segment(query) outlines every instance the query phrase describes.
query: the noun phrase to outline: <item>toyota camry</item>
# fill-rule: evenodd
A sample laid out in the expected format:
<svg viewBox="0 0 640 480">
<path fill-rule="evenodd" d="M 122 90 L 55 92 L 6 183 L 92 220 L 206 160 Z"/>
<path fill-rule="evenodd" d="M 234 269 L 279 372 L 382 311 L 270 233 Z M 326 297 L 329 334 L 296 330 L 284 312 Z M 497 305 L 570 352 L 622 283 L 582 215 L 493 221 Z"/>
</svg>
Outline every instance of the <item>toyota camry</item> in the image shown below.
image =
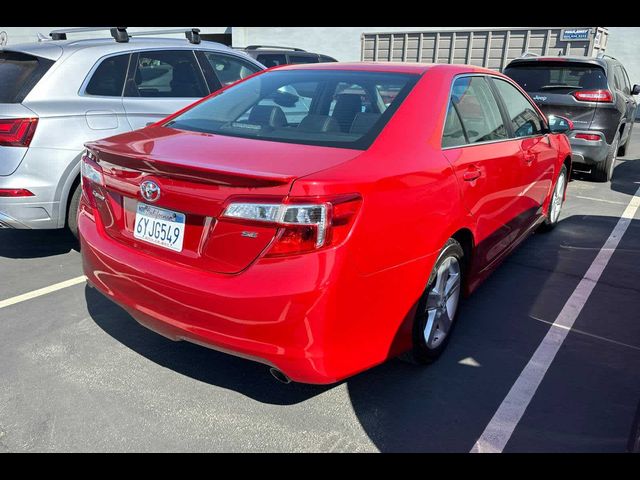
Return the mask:
<svg viewBox="0 0 640 480">
<path fill-rule="evenodd" d="M 184 340 L 267 364 L 279 380 L 321 384 L 336 382 L 399 355 L 421 365 L 435 360 L 445 349 L 457 320 L 461 298 L 471 293 L 504 258 L 533 231 L 551 229 L 558 221 L 571 166 L 571 152 L 566 133 L 573 125 L 563 117 L 545 117 L 519 85 L 498 72 L 462 65 L 334 63 L 280 67 L 257 73 L 143 129 L 87 144 L 82 161 L 82 197 L 78 220 L 84 268 L 89 284 L 123 307 L 141 324 L 173 340 Z"/>
</svg>

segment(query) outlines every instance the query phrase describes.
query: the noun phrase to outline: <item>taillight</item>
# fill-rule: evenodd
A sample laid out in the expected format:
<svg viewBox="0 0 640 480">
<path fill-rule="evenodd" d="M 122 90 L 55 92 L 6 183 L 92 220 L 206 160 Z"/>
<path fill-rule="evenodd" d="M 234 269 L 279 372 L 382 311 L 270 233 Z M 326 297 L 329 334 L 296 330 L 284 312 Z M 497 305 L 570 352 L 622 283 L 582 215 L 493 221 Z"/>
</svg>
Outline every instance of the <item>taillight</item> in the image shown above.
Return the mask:
<svg viewBox="0 0 640 480">
<path fill-rule="evenodd" d="M 276 237 L 265 256 L 281 256 L 312 251 L 332 245 L 340 244 L 347 236 L 352 226 L 361 203 L 361 198 L 357 193 L 311 200 L 299 198 L 291 198 L 285 203 L 280 204 L 255 202 L 234 202 L 228 205 L 224 211 L 222 217 L 248 223 L 256 222 L 272 224 L 279 228 Z"/>
<path fill-rule="evenodd" d="M 38 122 L 38 118 L 21 118 L 17 119 L 0 119 L 0 146 L 7 146 L 28 147 L 33 137 Z"/>
<path fill-rule="evenodd" d="M 81 160 L 81 187 L 82 195 L 91 207 L 96 208 L 96 203 L 93 183 L 94 184 L 104 187 L 104 179 L 101 167 L 97 164 L 95 155 L 91 151 L 87 150 L 83 154 Z"/>
<path fill-rule="evenodd" d="M 86 150 L 82 157 L 81 166 L 81 180 L 87 179 L 88 180 L 99 185 L 104 185 L 104 180 L 102 170 L 95 161 L 95 157 L 90 151 Z"/>
<path fill-rule="evenodd" d="M 0 189 L 0 197 L 27 197 L 34 196 L 34 194 L 30 191 L 26 189 Z"/>
<path fill-rule="evenodd" d="M 595 134 L 591 134 L 577 133 L 576 135 L 575 133 L 575 138 L 580 139 L 591 141 L 599 141 L 602 139 L 600 135 Z"/>
<path fill-rule="evenodd" d="M 576 99 L 580 101 L 595 102 L 602 102 L 609 103 L 613 101 L 612 93 L 608 90 L 604 89 L 598 90 L 582 90 L 576 91 L 572 94 Z"/>
</svg>

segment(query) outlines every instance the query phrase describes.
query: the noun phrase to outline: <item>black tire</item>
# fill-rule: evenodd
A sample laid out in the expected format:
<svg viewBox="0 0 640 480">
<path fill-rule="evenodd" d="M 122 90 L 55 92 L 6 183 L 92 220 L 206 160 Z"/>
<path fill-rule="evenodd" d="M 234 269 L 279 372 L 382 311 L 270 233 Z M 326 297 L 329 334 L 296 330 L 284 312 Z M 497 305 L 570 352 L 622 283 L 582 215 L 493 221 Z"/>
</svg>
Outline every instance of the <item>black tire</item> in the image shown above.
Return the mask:
<svg viewBox="0 0 640 480">
<path fill-rule="evenodd" d="M 77 240 L 78 238 L 78 227 L 77 216 L 78 212 L 81 193 L 81 185 L 77 184 L 73 190 L 71 195 L 67 212 L 67 227 L 68 229 Z"/>
<path fill-rule="evenodd" d="M 631 136 L 633 128 L 634 123 L 632 123 L 626 128 L 630 128 L 627 136 L 627 140 L 626 140 L 624 145 L 620 146 L 618 150 L 618 156 L 625 156 L 627 151 L 627 148 L 631 140 Z"/>
<path fill-rule="evenodd" d="M 434 266 L 429 278 L 427 286 L 419 301 L 413 326 L 413 349 L 399 358 L 405 361 L 415 364 L 429 364 L 433 362 L 440 356 L 447 346 L 456 323 L 462 292 L 462 287 L 464 283 L 465 265 L 464 251 L 460 244 L 454 239 L 449 239 L 443 248 Z M 427 301 L 434 291 L 438 270 L 451 258 L 455 259 L 459 268 L 459 284 L 455 311 L 451 319 L 450 326 L 443 339 L 434 347 L 429 346 L 425 337 L 425 330 L 428 324 Z"/>
<path fill-rule="evenodd" d="M 607 182 L 611 180 L 616 159 L 619 145 L 620 134 L 618 131 L 615 136 L 606 158 L 605 161 L 597 163 L 593 168 L 591 173 L 593 180 L 600 182 Z"/>
<path fill-rule="evenodd" d="M 568 181 L 568 172 L 566 166 L 567 165 L 563 165 L 559 173 L 551 193 L 551 197 L 549 206 L 548 211 L 546 217 L 544 221 L 540 226 L 539 231 L 544 232 L 548 232 L 555 228 L 558 222 L 561 211 L 562 206 L 564 202 L 564 190 L 566 190 Z M 564 186 L 562 194 L 562 198 L 557 216 L 554 218 L 552 218 L 552 203 L 554 200 L 554 195 L 557 193 L 556 190 L 561 177 L 565 178 L 564 179 Z"/>
</svg>

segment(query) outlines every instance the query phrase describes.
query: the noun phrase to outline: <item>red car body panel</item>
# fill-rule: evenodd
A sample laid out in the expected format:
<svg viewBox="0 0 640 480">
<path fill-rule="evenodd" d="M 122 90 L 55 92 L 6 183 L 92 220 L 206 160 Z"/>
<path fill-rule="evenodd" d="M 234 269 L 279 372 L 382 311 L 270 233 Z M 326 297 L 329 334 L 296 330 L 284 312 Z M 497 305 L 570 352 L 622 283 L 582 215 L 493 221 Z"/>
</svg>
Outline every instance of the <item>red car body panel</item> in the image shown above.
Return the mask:
<svg viewBox="0 0 640 480">
<path fill-rule="evenodd" d="M 122 306 L 139 322 L 174 340 L 186 340 L 275 366 L 294 381 L 329 384 L 374 366 L 411 348 L 411 329 L 417 303 L 424 290 L 434 262 L 447 239 L 456 234 L 470 239 L 466 293 L 470 293 L 545 217 L 552 187 L 563 163 L 571 157 L 568 140 L 561 134 L 442 149 L 441 140 L 451 84 L 457 74 L 476 73 L 505 76 L 476 67 L 448 65 L 374 64 L 337 64 L 328 65 L 295 65 L 279 69 L 335 69 L 418 73 L 422 76 L 368 150 L 356 150 L 313 146 L 194 133 L 156 126 L 88 144 L 104 173 L 105 185 L 89 185 L 82 198 L 79 221 L 84 269 L 90 283 Z M 241 226 L 218 218 L 230 199 L 268 196 L 279 202 L 293 197 L 320 198 L 357 193 L 363 200 L 346 238 L 320 250 L 282 257 L 265 256 L 278 228 L 266 225 L 260 229 L 260 240 L 240 237 Z M 141 181 L 154 179 L 164 192 L 157 206 L 187 213 L 187 227 L 183 252 L 177 253 L 134 239 L 132 224 Z M 482 174 L 474 181 L 465 180 L 465 173 L 478 170 Z M 90 199 L 95 193 L 105 201 Z"/>
</svg>

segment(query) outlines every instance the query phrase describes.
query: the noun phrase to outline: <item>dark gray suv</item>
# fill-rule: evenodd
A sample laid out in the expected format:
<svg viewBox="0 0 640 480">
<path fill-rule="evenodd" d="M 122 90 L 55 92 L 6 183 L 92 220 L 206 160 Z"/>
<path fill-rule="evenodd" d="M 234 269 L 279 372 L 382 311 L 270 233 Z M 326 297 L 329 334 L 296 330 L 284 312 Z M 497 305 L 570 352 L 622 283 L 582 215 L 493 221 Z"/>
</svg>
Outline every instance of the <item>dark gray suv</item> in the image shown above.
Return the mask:
<svg viewBox="0 0 640 480">
<path fill-rule="evenodd" d="M 637 103 L 634 96 L 640 94 L 640 85 L 632 85 L 622 64 L 613 57 L 603 56 L 598 58 L 578 57 L 527 57 L 515 59 L 505 68 L 504 73 L 520 84 L 547 115 L 558 115 L 569 118 L 574 124 L 574 129 L 568 134 L 574 155 L 575 167 L 590 169 L 593 178 L 598 181 L 610 181 L 617 155 L 625 155 L 636 115 Z"/>
</svg>

